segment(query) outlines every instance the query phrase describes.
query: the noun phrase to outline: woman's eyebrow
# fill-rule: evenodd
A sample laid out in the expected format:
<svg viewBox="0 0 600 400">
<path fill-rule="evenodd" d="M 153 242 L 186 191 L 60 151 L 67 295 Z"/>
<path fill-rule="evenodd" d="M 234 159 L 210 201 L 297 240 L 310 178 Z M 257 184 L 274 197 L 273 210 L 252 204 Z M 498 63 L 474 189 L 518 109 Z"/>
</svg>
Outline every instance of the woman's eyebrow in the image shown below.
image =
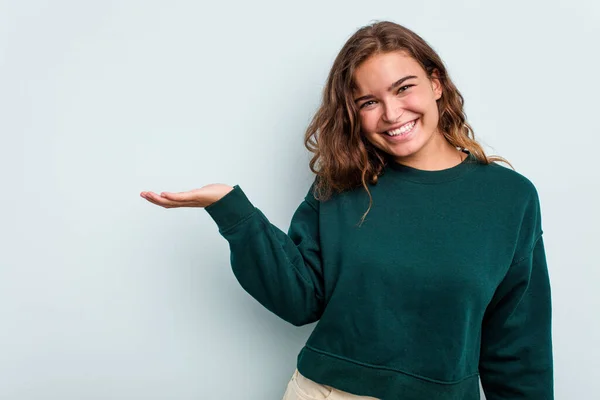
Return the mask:
<svg viewBox="0 0 600 400">
<path fill-rule="evenodd" d="M 399 86 L 407 80 L 410 79 L 417 79 L 417 76 L 411 75 L 402 78 L 392 84 L 387 90 L 390 91 Z M 369 94 L 370 95 L 365 95 L 355 99 L 354 101 L 357 102 L 364 100 L 374 98 L 374 96 Z"/>
</svg>

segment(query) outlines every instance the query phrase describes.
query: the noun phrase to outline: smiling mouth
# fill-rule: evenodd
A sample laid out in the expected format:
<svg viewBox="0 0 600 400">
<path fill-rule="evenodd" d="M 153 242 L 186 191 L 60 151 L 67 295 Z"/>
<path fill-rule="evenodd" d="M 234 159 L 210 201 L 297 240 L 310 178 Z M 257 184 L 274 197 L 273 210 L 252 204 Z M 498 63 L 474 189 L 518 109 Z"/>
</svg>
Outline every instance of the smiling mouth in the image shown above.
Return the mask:
<svg viewBox="0 0 600 400">
<path fill-rule="evenodd" d="M 417 123 L 418 119 L 413 120 L 413 121 L 406 123 L 398 128 L 384 132 L 386 134 L 390 136 L 402 136 L 407 134 L 413 130 Z"/>
</svg>

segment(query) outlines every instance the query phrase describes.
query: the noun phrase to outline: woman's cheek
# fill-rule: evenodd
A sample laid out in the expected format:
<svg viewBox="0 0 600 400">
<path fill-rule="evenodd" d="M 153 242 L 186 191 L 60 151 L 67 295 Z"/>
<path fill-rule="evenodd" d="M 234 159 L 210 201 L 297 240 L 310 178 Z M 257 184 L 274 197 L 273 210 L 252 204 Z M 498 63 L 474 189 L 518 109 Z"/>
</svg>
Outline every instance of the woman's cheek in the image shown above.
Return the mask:
<svg viewBox="0 0 600 400">
<path fill-rule="evenodd" d="M 361 116 L 361 122 L 363 129 L 369 132 L 373 132 L 376 131 L 378 119 L 376 110 L 370 110 L 372 111 L 367 111 L 362 113 Z"/>
</svg>

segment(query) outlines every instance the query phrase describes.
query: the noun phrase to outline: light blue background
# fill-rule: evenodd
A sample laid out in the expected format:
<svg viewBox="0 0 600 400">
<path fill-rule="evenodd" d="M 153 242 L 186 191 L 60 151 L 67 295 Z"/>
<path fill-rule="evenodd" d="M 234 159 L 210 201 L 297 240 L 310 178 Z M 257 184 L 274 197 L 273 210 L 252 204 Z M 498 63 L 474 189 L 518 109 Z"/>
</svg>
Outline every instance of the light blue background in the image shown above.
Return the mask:
<svg viewBox="0 0 600 400">
<path fill-rule="evenodd" d="M 61 399 L 280 399 L 295 367 L 296 356 L 314 325 L 294 328 L 268 312 L 241 289 L 229 267 L 229 247 L 204 209 L 162 209 L 139 197 L 140 191 L 185 191 L 215 182 L 241 185 L 252 201 L 278 226 L 284 230 L 312 180 L 303 143 L 304 130 L 317 107 L 328 70 L 345 40 L 359 27 L 374 20 L 390 19 L 416 31 L 439 52 L 466 101 L 467 116 L 487 151 L 504 156 L 536 184 L 541 197 L 546 247 L 553 288 L 556 399 L 592 399 L 600 390 L 600 305 L 598 261 L 599 194 L 598 140 L 600 5 L 592 0 L 552 1 L 301 1 L 206 2 L 190 1 L 4 1 L 0 1 L 0 346 L 0 400 Z"/>
</svg>

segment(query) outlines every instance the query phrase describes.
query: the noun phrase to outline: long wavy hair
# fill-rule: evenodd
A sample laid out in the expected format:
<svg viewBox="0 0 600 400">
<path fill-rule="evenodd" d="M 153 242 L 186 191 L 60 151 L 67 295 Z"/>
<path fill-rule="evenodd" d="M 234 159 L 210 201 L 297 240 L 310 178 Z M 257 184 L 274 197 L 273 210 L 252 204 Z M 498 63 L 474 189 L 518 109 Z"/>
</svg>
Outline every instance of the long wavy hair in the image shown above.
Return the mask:
<svg viewBox="0 0 600 400">
<path fill-rule="evenodd" d="M 410 56 L 419 63 L 431 81 L 433 72 L 437 70 L 439 80 L 442 86 L 442 96 L 437 102 L 439 116 L 438 129 L 453 146 L 467 150 L 477 158 L 480 163 L 488 164 L 492 162 L 499 161 L 512 165 L 500 156 L 487 156 L 481 146 L 475 139 L 472 127 L 467 123 L 463 97 L 450 78 L 443 62 L 437 53 L 417 34 L 405 27 L 389 21 L 380 21 L 362 27 L 349 38 L 337 56 L 330 71 L 323 91 L 322 102 L 306 130 L 304 143 L 307 149 L 314 154 L 309 164 L 311 171 L 316 174 L 314 189 L 314 198 L 324 201 L 330 198 L 332 194 L 342 192 L 363 186 L 369 197 L 371 203 L 360 221 L 361 225 L 372 206 L 372 198 L 368 185 L 375 185 L 389 159 L 388 155 L 371 144 L 361 132 L 358 110 L 353 99 L 353 92 L 355 88 L 354 73 L 359 66 L 373 55 L 397 51 L 401 51 Z"/>
</svg>

